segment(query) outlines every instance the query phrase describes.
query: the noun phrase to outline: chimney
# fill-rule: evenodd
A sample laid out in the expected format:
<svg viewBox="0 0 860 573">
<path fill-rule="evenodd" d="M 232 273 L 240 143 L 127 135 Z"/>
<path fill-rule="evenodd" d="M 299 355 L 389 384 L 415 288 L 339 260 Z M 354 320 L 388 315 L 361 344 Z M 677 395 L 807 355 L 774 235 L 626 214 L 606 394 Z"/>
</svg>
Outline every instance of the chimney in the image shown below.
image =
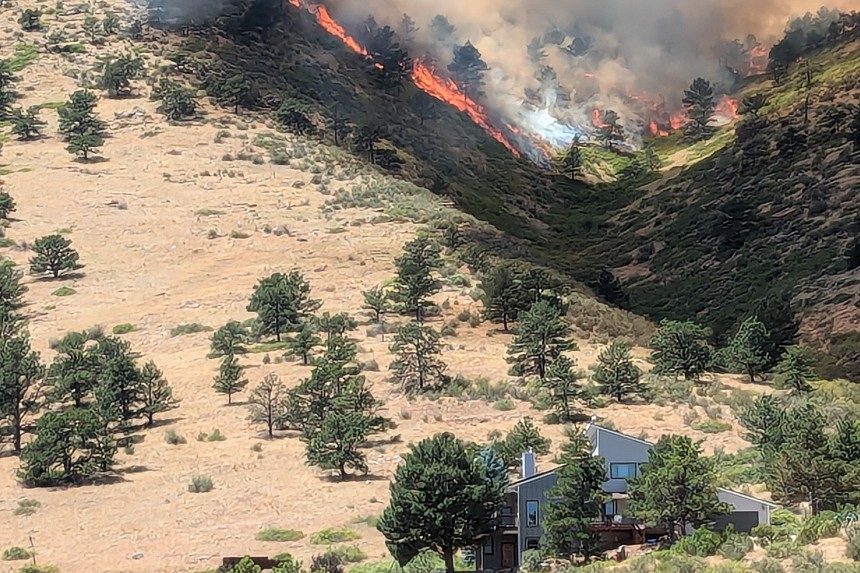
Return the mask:
<svg viewBox="0 0 860 573">
<path fill-rule="evenodd" d="M 521 470 L 522 478 L 525 479 L 534 476 L 536 473 L 536 458 L 534 452 L 530 449 L 523 453 L 522 456 Z"/>
</svg>

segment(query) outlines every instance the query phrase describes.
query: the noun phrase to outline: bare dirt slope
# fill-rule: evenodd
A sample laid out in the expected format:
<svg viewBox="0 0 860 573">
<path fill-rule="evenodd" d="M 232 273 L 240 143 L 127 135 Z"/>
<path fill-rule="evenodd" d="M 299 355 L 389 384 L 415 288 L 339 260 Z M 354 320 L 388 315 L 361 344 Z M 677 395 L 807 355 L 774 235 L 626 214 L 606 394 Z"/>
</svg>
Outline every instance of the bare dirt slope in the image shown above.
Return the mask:
<svg viewBox="0 0 860 573">
<path fill-rule="evenodd" d="M 85 265 L 81 277 L 60 281 L 27 279 L 31 336 L 35 347 L 50 361 L 49 341 L 71 330 L 130 323 L 138 329 L 126 336 L 135 349 L 160 366 L 183 403 L 130 454 L 119 452 L 119 482 L 65 489 L 25 490 L 16 483 L 17 458 L 0 457 L 0 548 L 35 542 L 40 562 L 57 564 L 63 572 L 167 572 L 200 570 L 216 566 L 224 555 L 293 553 L 305 561 L 321 549 L 303 541 L 281 544 L 254 541 L 258 529 L 274 526 L 301 530 L 308 535 L 325 527 L 346 525 L 358 517 L 379 515 L 387 499 L 388 481 L 408 443 L 446 429 L 468 439 L 485 440 L 492 430 L 508 431 L 530 408 L 519 402 L 515 411 L 501 412 L 484 403 L 449 400 L 406 402 L 386 380 L 387 342 L 366 336 L 364 324 L 356 334 L 363 360 L 376 359 L 382 371 L 368 373 L 376 396 L 385 400 L 388 414 L 400 425 L 388 437 L 401 436 L 368 452 L 372 476 L 343 483 L 332 482 L 304 464 L 302 443 L 292 435 L 269 442 L 247 422 L 244 405 L 228 406 L 210 387 L 218 362 L 207 359 L 208 334 L 170 336 L 173 327 L 194 322 L 215 328 L 229 320 L 249 318 L 245 306 L 255 281 L 272 272 L 300 268 L 329 312 L 360 313 L 362 290 L 392 277 L 394 256 L 415 231 L 413 223 L 369 223 L 379 212 L 351 209 L 327 217 L 323 208 L 333 192 L 378 177 L 323 148 L 287 137 L 284 146 L 298 156 L 288 165 L 223 160 L 244 153 L 257 136 L 271 132 L 258 117 L 235 117 L 207 107 L 205 121 L 179 126 L 167 125 L 146 97 L 113 100 L 102 97 L 96 110 L 111 126 L 102 161 L 75 162 L 56 135 L 56 112 L 44 108 L 40 115 L 50 123 L 45 138 L 28 143 L 6 142 L 3 149 L 4 186 L 20 205 L 7 235 L 19 244 L 1 253 L 24 267 L 31 253 L 23 246 L 58 230 L 71 239 Z M 91 66 L 95 55 L 118 51 L 119 39 L 69 60 L 42 50 L 37 60 L 22 70 L 19 89 L 23 106 L 62 102 L 77 86 L 69 71 Z M 504 351 L 509 338 L 487 324 L 472 328 L 463 323 L 445 355 L 453 374 L 506 378 Z M 731 451 L 745 445 L 734 431 L 707 436 L 684 427 L 682 407 L 625 406 L 598 412 L 623 429 L 655 439 L 662 433 L 684 431 Z M 242 357 L 252 386 L 274 371 L 290 386 L 307 374 L 309 369 L 289 362 L 263 365 L 263 353 Z M 45 32 L 20 36 L 16 8 L 0 12 L 0 57 L 11 57 L 15 44 L 44 42 Z M 449 301 L 446 320 L 465 310 L 480 311 L 464 288 L 446 287 L 438 302 Z M 362 536 L 358 543 L 372 560 L 386 555 L 382 538 L 366 525 L 354 525 Z M 42 17 L 53 31 L 63 28 L 73 37 L 83 15 Z M 216 488 L 208 494 L 188 494 L 186 487 L 194 475 L 211 475 Z M 601 347 L 582 340 L 577 357 L 583 367 L 590 365 Z M 36 498 L 42 506 L 31 516 L 13 515 L 18 500 Z M 221 442 L 198 442 L 194 436 L 217 428 L 228 438 Z M 171 447 L 163 438 L 169 428 L 186 437 L 189 443 Z M 546 427 L 555 444 L 561 443 L 561 427 Z M 64 297 L 52 295 L 62 285 L 76 292 Z M 278 236 L 263 229 L 288 228 L 289 233 Z M 1 562 L 0 571 L 13 571 L 15 562 Z"/>
</svg>

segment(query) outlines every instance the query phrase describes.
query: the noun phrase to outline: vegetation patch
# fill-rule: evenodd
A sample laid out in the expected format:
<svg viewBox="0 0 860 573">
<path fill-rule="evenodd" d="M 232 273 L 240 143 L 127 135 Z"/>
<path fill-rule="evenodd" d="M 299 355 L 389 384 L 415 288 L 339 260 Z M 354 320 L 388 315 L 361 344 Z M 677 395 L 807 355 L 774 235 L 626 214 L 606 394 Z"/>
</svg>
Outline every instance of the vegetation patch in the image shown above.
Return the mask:
<svg viewBox="0 0 860 573">
<path fill-rule="evenodd" d="M 331 545 L 331 544 L 358 540 L 361 536 L 354 529 L 347 527 L 339 528 L 326 528 L 315 533 L 310 536 L 310 542 L 314 545 Z"/>
<path fill-rule="evenodd" d="M 276 528 L 270 528 L 259 531 L 254 538 L 259 541 L 278 542 L 288 542 L 297 541 L 305 537 L 303 532 L 297 530 Z"/>
<path fill-rule="evenodd" d="M 118 335 L 127 334 L 138 330 L 137 326 L 133 324 L 129 323 L 124 323 L 113 326 L 112 331 L 113 334 Z"/>
<path fill-rule="evenodd" d="M 76 294 L 76 290 L 70 287 L 63 286 L 50 293 L 54 296 L 62 297 L 69 296 Z"/>
<path fill-rule="evenodd" d="M 357 545 L 352 544 L 350 545 L 341 545 L 330 547 L 326 550 L 325 555 L 333 555 L 337 557 L 341 563 L 356 563 L 365 560 L 367 557 L 366 553 Z"/>
<path fill-rule="evenodd" d="M 37 60 L 39 56 L 39 48 L 35 45 L 23 43 L 15 43 L 13 55 L 10 61 L 10 67 L 11 71 L 16 73 L 21 71 L 30 64 Z"/>
<path fill-rule="evenodd" d="M 3 551 L 2 555 L 2 559 L 6 561 L 23 560 L 30 559 L 33 554 L 28 550 L 24 548 L 18 546 L 14 546 L 8 548 Z"/>
<path fill-rule="evenodd" d="M 212 327 L 198 323 L 191 323 L 189 324 L 182 324 L 175 327 L 170 330 L 170 336 L 174 337 L 182 335 L 188 335 L 213 331 Z"/>
<path fill-rule="evenodd" d="M 31 515 L 35 513 L 42 504 L 37 500 L 29 498 L 26 498 L 18 501 L 17 506 L 14 512 L 16 516 L 17 515 Z"/>
<path fill-rule="evenodd" d="M 208 476 L 197 475 L 192 478 L 191 482 L 188 486 L 188 492 L 193 493 L 206 493 L 211 491 L 214 486 L 212 478 Z"/>
<path fill-rule="evenodd" d="M 720 421 L 720 420 L 707 419 L 695 422 L 690 426 L 694 429 L 701 432 L 710 434 L 726 432 L 732 429 L 732 425 L 729 423 Z"/>
</svg>

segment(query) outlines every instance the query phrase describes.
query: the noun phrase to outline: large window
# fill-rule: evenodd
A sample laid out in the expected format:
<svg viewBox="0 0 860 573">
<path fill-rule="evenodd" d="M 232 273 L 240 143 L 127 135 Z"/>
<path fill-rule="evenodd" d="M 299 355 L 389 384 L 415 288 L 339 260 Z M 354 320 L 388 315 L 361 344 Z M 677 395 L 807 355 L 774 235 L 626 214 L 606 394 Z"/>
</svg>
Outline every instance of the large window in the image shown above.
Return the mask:
<svg viewBox="0 0 860 573">
<path fill-rule="evenodd" d="M 488 537 L 485 541 L 483 548 L 483 555 L 493 555 L 494 551 L 494 543 L 492 537 Z"/>
<path fill-rule="evenodd" d="M 526 527 L 539 527 L 539 505 L 538 501 L 526 501 Z"/>
<path fill-rule="evenodd" d="M 610 463 L 610 479 L 628 479 L 635 478 L 637 474 L 637 463 Z"/>
<path fill-rule="evenodd" d="M 540 546 L 539 539 L 535 538 L 530 538 L 526 540 L 526 549 L 529 550 L 536 550 L 540 548 Z"/>
<path fill-rule="evenodd" d="M 604 508 L 604 516 L 614 516 L 616 513 L 616 502 L 613 500 L 605 503 Z"/>
</svg>

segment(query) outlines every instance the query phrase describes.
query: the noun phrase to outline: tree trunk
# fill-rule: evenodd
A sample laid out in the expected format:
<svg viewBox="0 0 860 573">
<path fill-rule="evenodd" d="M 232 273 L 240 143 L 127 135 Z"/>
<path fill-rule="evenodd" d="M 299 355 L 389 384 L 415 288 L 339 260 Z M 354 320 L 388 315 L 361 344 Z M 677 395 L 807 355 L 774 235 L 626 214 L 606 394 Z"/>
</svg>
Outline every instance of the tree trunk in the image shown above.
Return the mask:
<svg viewBox="0 0 860 573">
<path fill-rule="evenodd" d="M 416 320 L 417 322 L 421 322 L 421 306 L 420 302 L 416 304 Z"/>
<path fill-rule="evenodd" d="M 443 551 L 443 555 L 446 571 L 446 573 L 455 573 L 454 558 L 454 552 L 453 548 L 446 547 Z"/>
<path fill-rule="evenodd" d="M 750 383 L 754 383 L 754 369 L 751 365 L 747 365 L 747 372 L 750 379 Z"/>
<path fill-rule="evenodd" d="M 503 313 L 503 324 L 504 332 L 508 332 L 508 317 L 507 313 Z"/>
<path fill-rule="evenodd" d="M 13 451 L 17 454 L 21 452 L 21 428 L 20 423 L 16 423 L 13 428 Z"/>
<path fill-rule="evenodd" d="M 154 421 L 154 412 L 150 411 L 151 412 L 147 412 L 147 427 L 151 427 L 153 425 Z"/>
<path fill-rule="evenodd" d="M 345 480 L 347 476 L 345 469 L 345 463 L 340 461 L 339 468 L 341 482 Z"/>
<path fill-rule="evenodd" d="M 231 405 L 232 401 L 232 393 L 229 392 L 227 393 L 228 397 L 228 405 Z"/>
</svg>

